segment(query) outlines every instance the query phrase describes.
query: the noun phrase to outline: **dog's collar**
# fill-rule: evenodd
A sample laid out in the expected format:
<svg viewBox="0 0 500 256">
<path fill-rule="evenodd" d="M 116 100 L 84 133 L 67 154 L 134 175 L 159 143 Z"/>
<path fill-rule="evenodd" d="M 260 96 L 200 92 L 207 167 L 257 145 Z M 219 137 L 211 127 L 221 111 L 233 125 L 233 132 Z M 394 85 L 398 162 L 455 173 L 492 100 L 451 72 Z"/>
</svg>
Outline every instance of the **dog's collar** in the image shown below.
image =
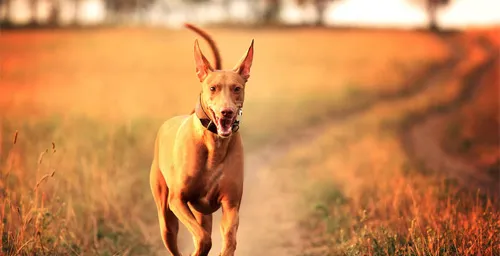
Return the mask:
<svg viewBox="0 0 500 256">
<path fill-rule="evenodd" d="M 194 111 L 197 117 L 200 121 L 203 126 L 204 127 L 211 132 L 217 134 L 217 128 L 215 124 L 205 111 L 201 101 L 201 93 L 200 95 L 199 101 L 196 106 L 195 111 Z M 234 121 L 232 127 L 232 133 L 238 132 L 240 123 L 239 117 L 242 115 L 242 110 L 240 107 L 238 110 L 237 116 Z"/>
</svg>

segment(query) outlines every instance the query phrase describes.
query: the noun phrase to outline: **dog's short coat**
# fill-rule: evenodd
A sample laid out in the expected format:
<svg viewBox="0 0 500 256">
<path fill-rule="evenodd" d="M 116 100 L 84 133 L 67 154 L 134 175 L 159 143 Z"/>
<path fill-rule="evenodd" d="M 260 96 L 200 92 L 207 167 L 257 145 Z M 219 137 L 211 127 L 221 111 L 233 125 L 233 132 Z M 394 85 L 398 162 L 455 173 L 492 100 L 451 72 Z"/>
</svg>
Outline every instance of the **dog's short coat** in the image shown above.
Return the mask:
<svg viewBox="0 0 500 256">
<path fill-rule="evenodd" d="M 197 75 L 201 83 L 199 102 L 191 115 L 173 117 L 162 125 L 157 135 L 150 175 L 151 188 L 157 207 L 162 240 L 170 253 L 175 256 L 181 255 L 177 243 L 179 220 L 184 224 L 192 235 L 195 246 L 194 256 L 207 255 L 211 248 L 212 213 L 222 207 L 221 231 L 223 240 L 221 256 L 234 255 L 236 248 L 236 237 L 239 221 L 239 211 L 243 189 L 243 148 L 240 135 L 237 131 L 238 125 L 237 116 L 243 107 L 245 86 L 250 74 L 253 57 L 253 40 L 247 52 L 233 70 L 220 70 L 220 59 L 217 47 L 208 35 L 199 28 L 186 24 L 186 26 L 199 34 L 208 41 L 215 55 L 215 68 L 212 67 L 200 50 L 197 39 L 195 40 L 194 53 Z"/>
</svg>

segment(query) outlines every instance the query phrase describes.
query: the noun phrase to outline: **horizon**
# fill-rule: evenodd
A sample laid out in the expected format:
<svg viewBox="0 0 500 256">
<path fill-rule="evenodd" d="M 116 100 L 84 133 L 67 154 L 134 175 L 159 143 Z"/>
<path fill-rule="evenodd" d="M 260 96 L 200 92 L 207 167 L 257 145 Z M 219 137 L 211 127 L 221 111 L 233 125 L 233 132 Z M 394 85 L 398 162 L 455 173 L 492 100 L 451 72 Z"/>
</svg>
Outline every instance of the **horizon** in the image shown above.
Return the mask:
<svg viewBox="0 0 500 256">
<path fill-rule="evenodd" d="M 361 0 L 332 1 L 327 8 L 324 25 L 331 26 L 339 25 L 345 26 L 384 28 L 401 28 L 406 29 L 426 27 L 428 22 L 426 10 L 417 3 L 406 0 L 380 0 L 376 2 Z M 192 22 L 203 24 L 221 22 L 228 19 L 237 19 L 243 22 L 251 22 L 256 17 L 251 11 L 246 0 L 237 0 L 232 3 L 229 16 L 224 10 L 220 3 L 213 3 L 192 5 L 186 4 L 176 6 L 175 11 L 166 14 L 162 9 L 165 2 L 159 1 L 154 3 L 146 9 L 136 11 L 131 15 L 131 19 L 141 14 L 147 24 L 171 27 L 177 27 L 185 22 Z M 463 29 L 481 27 L 493 27 L 500 26 L 500 12 L 494 12 L 500 9 L 500 1 L 486 0 L 463 0 L 454 1 L 438 10 L 437 21 L 443 29 Z M 312 5 L 307 5 L 303 8 L 299 8 L 293 0 L 284 0 L 280 15 L 284 24 L 309 24 L 314 22 L 316 14 Z M 81 24 L 97 24 L 106 20 L 106 12 L 102 0 L 82 0 L 80 7 L 80 12 L 77 16 Z M 13 23 L 21 24 L 29 22 L 31 15 L 29 7 L 29 0 L 11 0 L 11 19 Z M 69 1 L 62 0 L 61 24 L 69 23 L 75 15 L 74 6 Z M 49 0 L 39 0 L 37 19 L 42 22 L 48 19 L 51 5 Z M 0 8 L 0 17 L 4 18 L 6 14 L 5 3 Z M 210 11 L 206 11 L 208 7 Z"/>
</svg>

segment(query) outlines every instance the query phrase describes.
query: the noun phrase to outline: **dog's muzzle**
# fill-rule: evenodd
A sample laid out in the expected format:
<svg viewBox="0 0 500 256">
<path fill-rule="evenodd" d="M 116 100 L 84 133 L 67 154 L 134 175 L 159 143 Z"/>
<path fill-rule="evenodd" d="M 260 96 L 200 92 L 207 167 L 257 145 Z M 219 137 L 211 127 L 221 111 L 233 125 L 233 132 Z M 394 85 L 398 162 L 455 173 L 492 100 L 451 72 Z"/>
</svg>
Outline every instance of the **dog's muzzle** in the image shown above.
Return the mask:
<svg viewBox="0 0 500 256">
<path fill-rule="evenodd" d="M 242 109 L 240 107 L 237 112 L 233 117 L 233 115 L 229 116 L 228 115 L 224 116 L 224 115 L 220 117 L 216 116 L 214 121 L 218 135 L 222 137 L 228 137 L 233 133 L 238 131 L 239 130 L 239 126 L 242 113 Z"/>
<path fill-rule="evenodd" d="M 237 132 L 240 127 L 241 117 L 243 112 L 242 108 L 238 108 L 237 112 L 235 116 L 228 117 L 228 114 L 218 117 L 213 110 L 209 108 L 208 111 L 213 113 L 213 119 L 208 115 L 204 109 L 201 104 L 201 99 L 195 110 L 195 113 L 203 126 L 207 129 L 213 133 L 217 134 L 222 137 L 229 137 L 233 133 Z"/>
</svg>

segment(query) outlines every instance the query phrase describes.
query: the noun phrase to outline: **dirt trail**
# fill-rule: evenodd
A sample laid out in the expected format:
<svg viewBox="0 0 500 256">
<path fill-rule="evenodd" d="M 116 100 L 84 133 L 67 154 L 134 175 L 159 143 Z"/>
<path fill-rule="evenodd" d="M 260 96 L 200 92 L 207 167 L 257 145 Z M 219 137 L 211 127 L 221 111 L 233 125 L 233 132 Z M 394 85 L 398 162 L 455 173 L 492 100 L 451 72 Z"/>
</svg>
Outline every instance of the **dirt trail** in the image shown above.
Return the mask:
<svg viewBox="0 0 500 256">
<path fill-rule="evenodd" d="M 473 189 L 481 189 L 481 191 L 492 192 L 498 188 L 497 181 L 488 176 L 486 173 L 459 158 L 450 155 L 442 148 L 440 139 L 451 112 L 452 112 L 473 98 L 474 94 L 482 83 L 479 82 L 482 77 L 494 67 L 494 63 L 500 60 L 498 50 L 485 38 L 479 38 L 475 44 L 483 50 L 487 56 L 483 61 L 469 71 L 463 78 L 461 84 L 460 92 L 458 96 L 442 106 L 432 106 L 427 110 L 415 116 L 404 125 L 406 128 L 401 136 L 402 143 L 408 156 L 414 161 L 420 161 L 424 163 L 425 167 L 437 172 L 446 172 L 445 174 L 455 179 L 463 186 Z"/>
<path fill-rule="evenodd" d="M 451 75 L 465 54 L 464 50 L 456 41 L 445 36 L 444 39 L 450 48 L 452 54 L 450 58 L 442 63 L 430 65 L 428 69 L 400 91 L 376 95 L 363 104 L 339 111 L 332 110 L 324 122 L 310 127 L 296 130 L 285 139 L 268 144 L 246 157 L 244 196 L 240 215 L 241 219 L 238 235 L 238 242 L 237 256 L 266 255 L 280 256 L 297 255 L 300 251 L 300 239 L 295 211 L 295 206 L 297 195 L 288 189 L 284 189 L 281 174 L 274 173 L 269 166 L 287 153 L 289 149 L 305 145 L 333 125 L 346 121 L 365 112 L 379 104 L 389 104 L 394 101 L 412 97 L 422 92 L 429 86 L 445 79 Z M 427 134 L 434 128 L 428 125 L 420 127 L 413 126 L 420 122 L 408 124 L 412 129 L 402 137 L 408 154 L 412 159 L 425 149 L 420 146 L 424 144 L 429 152 L 441 150 L 437 141 Z M 220 221 L 220 210 L 214 215 L 213 246 L 210 255 L 219 255 L 221 243 L 219 227 Z M 184 255 L 189 255 L 193 248 L 191 239 L 185 228 L 181 224 L 180 237 Z M 462 168 L 458 161 L 450 158 L 442 151 L 432 155 L 449 163 L 447 167 L 453 170 Z M 425 155 L 423 160 L 432 162 L 433 158 Z M 469 78 L 467 84 L 478 79 L 474 76 Z M 157 255 L 164 255 L 165 251 L 163 250 Z M 476 73 L 482 73 L 478 69 Z"/>
</svg>

